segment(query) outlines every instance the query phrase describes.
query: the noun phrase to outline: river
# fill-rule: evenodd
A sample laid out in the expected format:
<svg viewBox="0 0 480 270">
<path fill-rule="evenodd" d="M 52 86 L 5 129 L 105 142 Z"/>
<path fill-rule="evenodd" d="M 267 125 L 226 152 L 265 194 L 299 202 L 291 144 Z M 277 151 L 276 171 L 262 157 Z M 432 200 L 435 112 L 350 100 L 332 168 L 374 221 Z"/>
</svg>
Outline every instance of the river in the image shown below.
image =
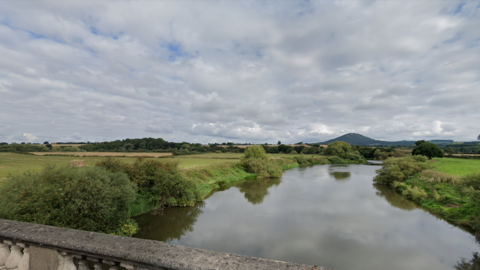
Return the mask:
<svg viewBox="0 0 480 270">
<path fill-rule="evenodd" d="M 470 260 L 473 252 L 480 252 L 480 248 L 471 232 L 464 228 L 452 225 L 400 196 L 388 187 L 372 185 L 378 166 L 364 165 L 317 165 L 285 171 L 281 178 L 273 179 L 250 180 L 215 192 L 203 202 L 193 207 L 166 209 L 145 214 L 135 218 L 141 229 L 134 237 L 163 241 L 175 244 L 278 260 L 322 266 L 342 270 L 395 270 L 418 269 L 427 270 L 454 269 L 454 265 L 463 257 Z"/>
</svg>

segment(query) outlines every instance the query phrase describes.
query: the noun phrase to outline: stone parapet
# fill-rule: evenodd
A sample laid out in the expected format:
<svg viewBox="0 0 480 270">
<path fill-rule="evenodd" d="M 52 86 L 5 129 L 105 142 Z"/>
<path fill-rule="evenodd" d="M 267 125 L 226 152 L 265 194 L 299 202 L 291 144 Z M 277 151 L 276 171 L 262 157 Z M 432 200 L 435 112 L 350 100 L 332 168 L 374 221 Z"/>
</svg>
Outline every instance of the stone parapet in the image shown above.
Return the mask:
<svg viewBox="0 0 480 270">
<path fill-rule="evenodd" d="M 88 269 L 88 262 L 96 269 L 104 269 L 109 266 L 113 270 L 123 267 L 129 270 L 146 269 L 197 270 L 206 270 L 223 269 L 232 270 L 249 269 L 268 270 L 272 269 L 305 270 L 328 270 L 327 268 L 270 260 L 176 245 L 150 240 L 139 239 L 84 231 L 27 223 L 0 219 L 0 269 L 15 270 L 84 270 Z"/>
</svg>

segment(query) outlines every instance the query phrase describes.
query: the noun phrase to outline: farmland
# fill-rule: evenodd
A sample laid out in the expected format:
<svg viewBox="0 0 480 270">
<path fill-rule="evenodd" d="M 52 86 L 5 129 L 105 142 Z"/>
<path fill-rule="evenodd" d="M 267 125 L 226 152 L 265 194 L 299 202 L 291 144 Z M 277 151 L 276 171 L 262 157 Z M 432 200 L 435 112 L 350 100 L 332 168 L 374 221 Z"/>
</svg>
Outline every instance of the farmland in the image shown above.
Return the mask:
<svg viewBox="0 0 480 270">
<path fill-rule="evenodd" d="M 97 162 L 104 158 L 99 154 L 107 154 L 100 152 L 95 152 L 98 156 L 89 156 L 81 157 L 71 156 L 76 153 L 69 152 L 70 155 L 61 156 L 63 155 L 53 156 L 28 155 L 12 153 L 0 153 L 0 181 L 4 180 L 10 173 L 21 173 L 30 170 L 40 170 L 45 165 L 50 163 L 64 166 L 68 165 L 70 161 L 80 159 L 84 161 L 85 166 L 93 166 Z M 219 153 L 220 157 L 215 158 L 213 155 L 207 158 L 162 158 L 161 161 L 179 161 L 179 168 L 188 168 L 228 162 L 235 162 L 239 160 L 239 156 L 235 159 L 222 158 Z M 133 156 L 131 157 L 116 157 L 127 163 L 132 163 L 137 159 Z M 83 154 L 87 152 L 78 152 Z M 121 154 L 129 154 L 127 153 L 118 153 Z M 144 154 L 152 154 L 150 153 L 141 153 Z"/>
<path fill-rule="evenodd" d="M 480 172 L 480 160 L 469 159 L 447 158 L 436 158 L 433 163 L 432 163 L 436 170 L 450 174 L 461 176 L 471 174 L 476 172 Z"/>
<path fill-rule="evenodd" d="M 118 158 L 127 163 L 133 163 L 138 156 L 153 158 L 161 158 L 162 161 L 179 161 L 179 168 L 185 169 L 202 166 L 206 166 L 214 164 L 239 161 L 243 154 L 239 153 L 210 153 L 193 155 L 173 156 L 169 153 L 145 153 L 97 152 L 35 152 L 30 155 L 11 153 L 0 153 L 0 181 L 4 180 L 11 173 L 21 173 L 30 170 L 39 170 L 45 165 L 50 163 L 64 166 L 68 165 L 71 160 L 83 160 L 85 166 L 93 166 L 97 162 L 101 160 L 105 157 L 113 157 Z M 298 155 L 280 154 L 269 154 L 270 157 L 278 158 L 283 157 L 293 157 Z"/>
<path fill-rule="evenodd" d="M 126 153 L 122 152 L 32 152 L 33 155 L 40 156 L 60 156 L 58 155 L 66 156 L 89 157 L 145 157 L 151 157 L 155 158 L 162 157 L 168 157 L 173 155 L 170 153 L 152 153 L 130 152 Z"/>
</svg>

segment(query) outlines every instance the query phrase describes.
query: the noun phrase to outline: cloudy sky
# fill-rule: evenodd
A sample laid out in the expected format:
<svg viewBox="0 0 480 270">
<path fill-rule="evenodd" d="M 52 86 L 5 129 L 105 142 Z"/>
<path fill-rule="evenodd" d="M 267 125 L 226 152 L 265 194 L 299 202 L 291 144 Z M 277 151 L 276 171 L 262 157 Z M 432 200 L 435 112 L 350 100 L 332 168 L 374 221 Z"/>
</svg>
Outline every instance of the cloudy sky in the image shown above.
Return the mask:
<svg viewBox="0 0 480 270">
<path fill-rule="evenodd" d="M 13 142 L 98 141 L 147 137 L 160 137 L 168 141 L 277 143 L 278 139 L 285 143 L 323 141 L 351 132 L 385 140 L 452 139 L 460 141 L 474 141 L 480 132 L 480 1 L 401 1 L 238 1 L 234 0 L 174 1 L 71 1 L 0 1 L 0 141 Z"/>
</svg>

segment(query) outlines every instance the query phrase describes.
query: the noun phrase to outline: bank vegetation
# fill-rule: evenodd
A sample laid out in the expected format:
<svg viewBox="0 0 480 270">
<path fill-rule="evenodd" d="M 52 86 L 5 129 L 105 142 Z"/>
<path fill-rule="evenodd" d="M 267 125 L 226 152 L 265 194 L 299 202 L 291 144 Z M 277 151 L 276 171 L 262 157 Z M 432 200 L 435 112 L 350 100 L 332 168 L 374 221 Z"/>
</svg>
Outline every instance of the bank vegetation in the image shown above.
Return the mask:
<svg viewBox="0 0 480 270">
<path fill-rule="evenodd" d="M 418 155 L 414 156 L 399 158 L 390 158 L 385 161 L 382 168 L 377 170 L 378 174 L 374 180 L 375 183 L 390 186 L 394 188 L 404 196 L 441 215 L 447 220 L 453 223 L 467 226 L 477 231 L 480 231 L 480 171 L 476 170 L 472 170 L 470 174 L 460 176 L 446 173 L 439 170 L 439 166 L 433 166 L 426 156 Z"/>
</svg>

